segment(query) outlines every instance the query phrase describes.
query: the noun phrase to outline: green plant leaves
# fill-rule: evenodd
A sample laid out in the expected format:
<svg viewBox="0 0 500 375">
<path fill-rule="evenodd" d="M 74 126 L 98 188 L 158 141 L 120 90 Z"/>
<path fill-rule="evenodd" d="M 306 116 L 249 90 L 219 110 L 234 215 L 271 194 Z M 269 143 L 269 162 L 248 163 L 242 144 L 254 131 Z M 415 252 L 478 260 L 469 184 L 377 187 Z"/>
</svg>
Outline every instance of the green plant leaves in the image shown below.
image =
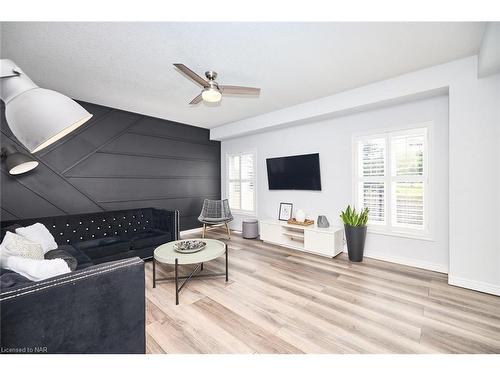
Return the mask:
<svg viewBox="0 0 500 375">
<path fill-rule="evenodd" d="M 360 213 L 357 212 L 355 207 L 351 208 L 349 204 L 345 211 L 341 211 L 340 217 L 343 219 L 344 224 L 352 226 L 366 226 L 368 219 L 369 208 L 365 207 Z"/>
</svg>

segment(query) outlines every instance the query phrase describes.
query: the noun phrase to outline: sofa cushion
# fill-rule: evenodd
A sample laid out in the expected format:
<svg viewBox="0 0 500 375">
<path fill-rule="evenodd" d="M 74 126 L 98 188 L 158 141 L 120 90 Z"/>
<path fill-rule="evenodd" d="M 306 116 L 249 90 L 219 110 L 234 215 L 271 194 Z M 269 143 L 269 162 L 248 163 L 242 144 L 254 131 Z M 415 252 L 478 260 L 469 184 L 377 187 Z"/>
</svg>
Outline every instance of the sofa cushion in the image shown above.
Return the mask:
<svg viewBox="0 0 500 375">
<path fill-rule="evenodd" d="M 15 232 L 17 228 L 22 228 L 22 226 L 16 223 L 13 224 L 12 225 L 2 228 L 2 232 L 3 231 L 7 232 L 5 231 Z"/>
<path fill-rule="evenodd" d="M 2 269 L 2 272 L 0 272 L 0 290 L 5 291 L 5 289 L 16 287 L 32 283 L 32 281 L 25 277 L 13 271 L 7 270 Z"/>
<path fill-rule="evenodd" d="M 129 250 L 128 252 L 123 252 L 112 255 L 106 256 L 107 257 L 98 258 L 94 259 L 95 264 L 100 264 L 115 261 L 131 258 L 138 256 L 137 251 L 133 250 Z"/>
<path fill-rule="evenodd" d="M 51 250 L 46 253 L 44 257 L 46 259 L 63 259 L 67 264 L 71 271 L 77 270 L 76 269 L 78 263 L 75 257 L 74 257 L 67 252 L 63 250 L 57 249 L 53 250 Z"/>
<path fill-rule="evenodd" d="M 153 252 L 154 254 L 155 247 L 147 247 L 145 248 L 140 249 L 136 249 L 134 250 L 135 256 L 141 257 L 139 258 L 143 259 L 151 259 L 153 256 Z"/>
<path fill-rule="evenodd" d="M 171 241 L 171 236 L 170 232 L 167 232 L 159 230 L 150 230 L 150 231 L 138 233 L 130 237 L 132 244 L 132 249 L 140 249 L 148 247 L 155 247 L 165 243 Z"/>
<path fill-rule="evenodd" d="M 80 270 L 88 267 L 93 265 L 94 264 L 90 258 L 83 252 L 75 248 L 74 246 L 70 245 L 59 245 L 58 249 L 56 250 L 61 250 L 67 253 L 76 259 L 77 263 L 76 270 Z"/>
<path fill-rule="evenodd" d="M 5 268 L 7 267 L 5 265 L 9 256 L 16 256 L 40 260 L 44 259 L 44 254 L 42 246 L 38 243 L 31 241 L 24 237 L 20 235 L 8 231 L 5 235 L 3 240 L 0 245 L 0 265 Z"/>
<path fill-rule="evenodd" d="M 110 236 L 112 237 L 107 237 L 92 239 L 93 240 L 81 241 L 72 243 L 72 246 L 81 251 L 85 250 L 86 249 L 99 247 L 99 246 L 120 241 L 121 239 L 120 237 L 116 236 Z"/>
<path fill-rule="evenodd" d="M 13 273 L 13 271 L 7 269 L 2 267 L 0 267 L 0 276 L 7 273 Z"/>
<path fill-rule="evenodd" d="M 71 271 L 66 262 L 61 259 L 34 259 L 16 256 L 8 256 L 5 267 L 33 281 L 39 281 L 43 280 L 64 274 L 70 273 Z"/>
<path fill-rule="evenodd" d="M 211 222 L 218 223 L 218 222 L 222 223 L 229 220 L 229 218 L 225 218 L 221 217 L 217 218 L 209 217 L 205 217 L 201 220 L 207 222 Z"/>
<path fill-rule="evenodd" d="M 16 234 L 20 235 L 33 242 L 41 244 L 44 253 L 57 248 L 57 244 L 53 236 L 49 231 L 45 225 L 41 223 L 36 223 L 26 227 L 21 227 L 16 229 Z"/>
<path fill-rule="evenodd" d="M 80 251 L 84 252 L 95 264 L 94 260 L 100 258 L 112 256 L 119 253 L 125 253 L 131 250 L 131 241 L 123 238 L 119 238 L 112 241 L 104 241 L 99 244 L 99 246 L 93 247 L 85 248 Z"/>
</svg>

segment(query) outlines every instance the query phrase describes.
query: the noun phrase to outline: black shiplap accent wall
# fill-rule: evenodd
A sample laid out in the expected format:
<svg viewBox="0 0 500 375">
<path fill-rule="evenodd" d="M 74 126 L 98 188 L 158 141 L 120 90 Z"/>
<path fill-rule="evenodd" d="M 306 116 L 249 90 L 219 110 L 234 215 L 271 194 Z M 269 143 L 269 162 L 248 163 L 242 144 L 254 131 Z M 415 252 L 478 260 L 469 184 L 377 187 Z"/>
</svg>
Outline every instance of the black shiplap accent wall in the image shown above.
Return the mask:
<svg viewBox="0 0 500 375">
<path fill-rule="evenodd" d="M 36 169 L 18 177 L 10 176 L 3 162 L 1 166 L 1 219 L 6 220 L 143 207 L 151 207 L 181 210 L 181 230 L 199 227 L 197 219 L 204 198 L 220 199 L 220 142 L 209 140 L 209 130 L 83 102 L 78 102 L 94 115 L 89 122 L 69 136 L 35 155 L 40 164 Z M 12 135 L 5 120 L 3 102 L 1 112 L 1 146 L 13 144 L 20 150 L 27 152 Z"/>
</svg>

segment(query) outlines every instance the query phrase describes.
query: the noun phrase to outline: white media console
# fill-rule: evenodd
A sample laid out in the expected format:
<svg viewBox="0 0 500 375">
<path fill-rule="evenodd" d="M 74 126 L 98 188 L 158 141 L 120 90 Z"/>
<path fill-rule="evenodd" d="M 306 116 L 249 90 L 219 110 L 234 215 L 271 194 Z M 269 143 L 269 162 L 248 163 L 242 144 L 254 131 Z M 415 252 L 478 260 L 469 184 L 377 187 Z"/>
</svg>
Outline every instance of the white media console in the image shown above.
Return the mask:
<svg viewBox="0 0 500 375">
<path fill-rule="evenodd" d="M 316 224 L 308 226 L 294 225 L 288 224 L 287 222 L 274 219 L 264 219 L 259 221 L 260 231 L 260 239 L 264 241 L 282 246 L 330 257 L 334 257 L 343 251 L 343 229 L 340 227 L 318 228 Z"/>
</svg>

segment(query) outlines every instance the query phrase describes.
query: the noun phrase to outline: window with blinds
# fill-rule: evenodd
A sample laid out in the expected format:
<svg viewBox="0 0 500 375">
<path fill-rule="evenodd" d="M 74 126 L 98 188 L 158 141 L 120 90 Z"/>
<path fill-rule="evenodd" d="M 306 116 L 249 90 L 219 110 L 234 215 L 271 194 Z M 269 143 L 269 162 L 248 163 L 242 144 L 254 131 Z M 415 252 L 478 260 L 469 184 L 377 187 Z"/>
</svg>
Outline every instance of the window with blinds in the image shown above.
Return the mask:
<svg viewBox="0 0 500 375">
<path fill-rule="evenodd" d="M 233 211 L 241 211 L 251 213 L 255 213 L 255 192 L 256 188 L 255 183 L 255 157 L 254 153 L 241 153 L 237 154 L 227 154 L 227 194 L 230 206 Z"/>
<path fill-rule="evenodd" d="M 385 214 L 386 210 L 385 205 L 386 200 L 385 195 L 386 186 L 384 177 L 386 172 L 386 142 L 385 138 L 374 138 L 363 140 L 358 142 L 358 147 L 359 163 L 358 170 L 360 171 L 358 192 L 359 192 L 358 200 L 360 207 L 369 207 L 369 221 L 372 223 L 385 224 Z"/>
<path fill-rule="evenodd" d="M 391 154 L 392 174 L 391 179 L 393 195 L 392 196 L 392 222 L 393 226 L 405 227 L 419 229 L 423 229 L 424 225 L 424 159 L 425 133 L 417 133 L 411 132 L 407 134 L 398 135 L 391 137 Z"/>
<path fill-rule="evenodd" d="M 369 223 L 391 231 L 427 231 L 426 197 L 428 193 L 427 164 L 427 128 L 420 128 L 405 131 L 393 132 L 358 138 L 356 142 L 357 146 L 355 150 L 356 166 L 356 180 L 355 187 L 358 207 L 369 207 Z"/>
</svg>

